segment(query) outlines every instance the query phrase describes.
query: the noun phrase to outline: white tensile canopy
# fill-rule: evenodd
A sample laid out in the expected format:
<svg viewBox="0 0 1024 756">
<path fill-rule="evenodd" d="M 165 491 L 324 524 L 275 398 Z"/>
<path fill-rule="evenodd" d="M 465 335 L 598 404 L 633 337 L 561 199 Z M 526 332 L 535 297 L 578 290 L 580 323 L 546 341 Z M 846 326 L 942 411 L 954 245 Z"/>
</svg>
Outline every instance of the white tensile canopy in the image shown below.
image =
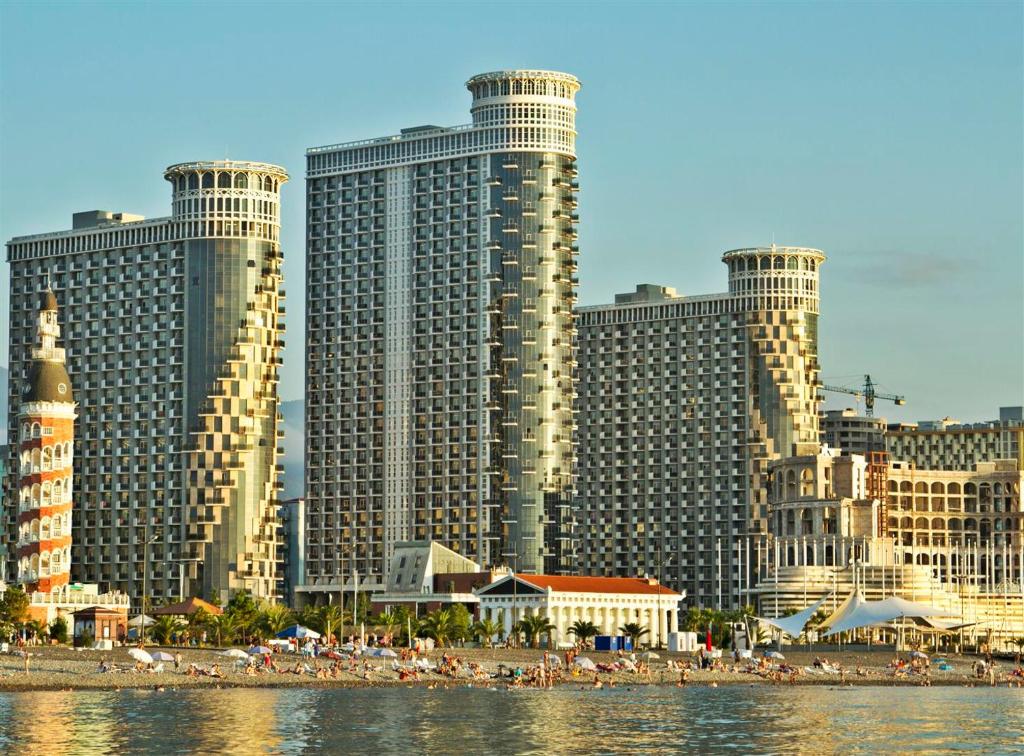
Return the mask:
<svg viewBox="0 0 1024 756">
<path fill-rule="evenodd" d="M 849 630 L 878 625 L 902 618 L 947 617 L 957 617 L 956 613 L 924 604 L 909 601 L 899 597 L 891 597 L 878 601 L 866 601 L 856 589 L 821 626 L 827 628 L 826 636 Z"/>
<path fill-rule="evenodd" d="M 772 619 L 759 617 L 757 619 L 781 630 L 786 634 L 794 638 L 798 638 L 801 634 L 807 622 L 813 615 L 824 603 L 827 599 L 829 595 L 825 595 L 817 601 L 794 615 Z"/>
</svg>

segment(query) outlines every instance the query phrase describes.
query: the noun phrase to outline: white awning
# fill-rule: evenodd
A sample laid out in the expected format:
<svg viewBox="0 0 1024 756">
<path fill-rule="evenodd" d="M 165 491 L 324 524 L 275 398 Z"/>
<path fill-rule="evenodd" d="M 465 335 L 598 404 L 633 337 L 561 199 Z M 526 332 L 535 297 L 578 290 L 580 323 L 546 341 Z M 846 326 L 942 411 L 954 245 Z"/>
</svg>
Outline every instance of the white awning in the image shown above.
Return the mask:
<svg viewBox="0 0 1024 756">
<path fill-rule="evenodd" d="M 824 603 L 827 599 L 829 595 L 825 595 L 817 601 L 794 615 L 772 619 L 768 618 L 758 617 L 757 619 L 777 628 L 793 638 L 798 638 L 801 634 L 807 622 L 813 615 Z"/>
<path fill-rule="evenodd" d="M 865 601 L 856 589 L 821 626 L 828 628 L 826 636 L 849 630 L 878 625 L 902 618 L 947 617 L 957 617 L 956 613 L 924 604 L 909 601 L 899 597 L 892 597 L 878 601 Z"/>
</svg>

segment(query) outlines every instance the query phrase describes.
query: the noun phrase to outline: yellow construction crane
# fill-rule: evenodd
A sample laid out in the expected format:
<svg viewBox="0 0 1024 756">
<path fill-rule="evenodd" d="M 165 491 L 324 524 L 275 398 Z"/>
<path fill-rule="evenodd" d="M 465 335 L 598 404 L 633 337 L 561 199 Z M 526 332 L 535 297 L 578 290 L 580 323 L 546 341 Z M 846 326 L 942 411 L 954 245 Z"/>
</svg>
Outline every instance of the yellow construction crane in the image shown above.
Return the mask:
<svg viewBox="0 0 1024 756">
<path fill-rule="evenodd" d="M 866 374 L 864 378 L 864 384 L 862 389 L 855 389 L 839 386 L 822 385 L 822 390 L 853 395 L 859 399 L 863 399 L 867 416 L 873 416 L 875 400 L 880 399 L 892 401 L 898 406 L 906 404 L 905 396 L 900 395 L 880 393 L 876 391 L 871 376 Z"/>
</svg>

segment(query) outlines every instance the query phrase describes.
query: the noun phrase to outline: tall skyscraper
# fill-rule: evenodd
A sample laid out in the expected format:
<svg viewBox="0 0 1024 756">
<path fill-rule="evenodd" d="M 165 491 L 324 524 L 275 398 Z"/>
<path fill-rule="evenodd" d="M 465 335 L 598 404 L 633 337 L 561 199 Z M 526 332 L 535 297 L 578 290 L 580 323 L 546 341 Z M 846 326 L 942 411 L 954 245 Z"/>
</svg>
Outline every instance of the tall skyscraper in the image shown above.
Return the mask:
<svg viewBox="0 0 1024 756">
<path fill-rule="evenodd" d="M 283 332 L 279 234 L 279 188 L 288 178 L 283 168 L 261 163 L 218 161 L 173 165 L 163 175 L 172 185 L 172 216 L 149 220 L 127 214 L 96 211 L 75 214 L 72 230 L 16 238 L 8 242 L 11 376 L 9 437 L 18 438 L 17 418 L 23 401 L 18 390 L 29 378 L 36 300 L 41 280 L 48 275 L 62 307 L 69 371 L 75 378 L 79 417 L 74 452 L 75 503 L 71 579 L 121 589 L 138 601 L 145 589 L 154 599 L 199 594 L 221 600 L 242 587 L 266 597 L 274 597 L 277 478 L 277 376 Z M 16 507 L 8 506 L 4 514 L 7 536 L 16 533 Z"/>
<path fill-rule="evenodd" d="M 472 124 L 448 128 L 427 126 L 405 129 L 399 135 L 310 149 L 307 154 L 307 433 L 307 591 L 334 591 L 358 572 L 361 582 L 380 585 L 396 542 L 432 539 L 486 565 L 503 563 L 521 571 L 570 570 L 568 516 L 573 486 L 574 313 L 577 244 L 575 125 L 577 78 L 559 72 L 517 70 L 484 74 L 470 79 Z"/>
<path fill-rule="evenodd" d="M 37 334 L 27 381 L 22 387 L 18 426 L 17 509 L 17 580 L 28 592 L 62 596 L 70 581 L 73 477 L 72 469 L 75 410 L 71 381 L 65 366 L 65 350 L 56 345 L 60 336 L 56 298 L 48 287 L 41 297 L 37 313 Z"/>
<path fill-rule="evenodd" d="M 646 573 L 677 589 L 685 589 L 693 605 L 735 605 L 749 600 L 752 534 L 764 531 L 768 460 L 817 448 L 819 403 L 817 347 L 818 273 L 825 256 L 815 249 L 775 247 L 733 250 L 722 256 L 729 269 L 729 291 L 725 294 L 684 296 L 667 287 L 643 285 L 634 293 L 617 295 L 615 304 L 580 308 L 580 412 L 578 490 L 581 567 L 585 573 L 626 576 Z"/>
</svg>

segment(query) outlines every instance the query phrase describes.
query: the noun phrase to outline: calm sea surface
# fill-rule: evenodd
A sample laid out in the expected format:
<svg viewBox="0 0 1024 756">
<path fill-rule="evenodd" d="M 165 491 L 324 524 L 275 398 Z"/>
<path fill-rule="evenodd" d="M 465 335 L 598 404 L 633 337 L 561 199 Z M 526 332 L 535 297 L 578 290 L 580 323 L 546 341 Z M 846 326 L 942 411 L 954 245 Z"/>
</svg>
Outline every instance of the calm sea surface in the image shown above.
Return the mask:
<svg viewBox="0 0 1024 756">
<path fill-rule="evenodd" d="M 510 692 L 479 689 L 265 690 L 146 691 L 0 694 L 0 753 L 255 753 L 288 754 L 318 751 L 338 753 L 628 753 L 632 752 L 847 753 L 976 751 L 982 753 L 1024 753 L 1024 690 L 944 688 L 774 688 L 736 686 L 716 688 L 647 688 L 638 690 Z"/>
</svg>

